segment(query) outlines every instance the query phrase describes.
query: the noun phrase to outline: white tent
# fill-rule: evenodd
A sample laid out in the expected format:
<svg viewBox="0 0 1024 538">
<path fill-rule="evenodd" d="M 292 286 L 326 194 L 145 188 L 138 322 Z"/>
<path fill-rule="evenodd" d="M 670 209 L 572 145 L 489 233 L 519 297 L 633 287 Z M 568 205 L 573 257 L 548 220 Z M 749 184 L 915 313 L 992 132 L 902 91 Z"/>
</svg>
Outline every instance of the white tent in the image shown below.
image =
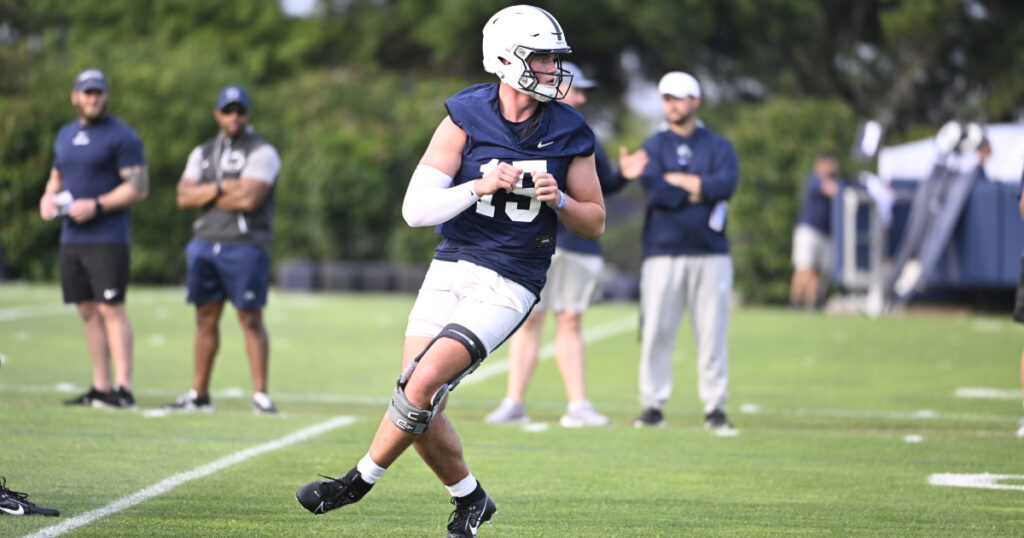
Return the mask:
<svg viewBox="0 0 1024 538">
<path fill-rule="evenodd" d="M 992 149 L 992 154 L 985 164 L 985 172 L 989 180 L 1013 183 L 1020 183 L 1024 166 L 1024 124 L 988 124 L 984 128 Z M 938 154 L 934 139 L 925 139 L 900 145 L 883 147 L 879 152 L 878 161 L 878 174 L 886 183 L 895 180 L 924 180 L 929 176 Z M 961 170 L 968 171 L 974 168 L 977 162 L 977 154 L 973 152 L 953 157 Z"/>
</svg>

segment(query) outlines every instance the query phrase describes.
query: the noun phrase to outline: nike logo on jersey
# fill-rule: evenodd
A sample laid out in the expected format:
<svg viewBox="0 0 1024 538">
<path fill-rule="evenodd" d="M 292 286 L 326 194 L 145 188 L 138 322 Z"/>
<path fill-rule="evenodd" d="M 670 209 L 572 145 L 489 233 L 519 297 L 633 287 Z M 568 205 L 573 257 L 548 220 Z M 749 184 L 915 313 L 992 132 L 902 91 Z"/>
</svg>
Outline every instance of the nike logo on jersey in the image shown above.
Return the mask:
<svg viewBox="0 0 1024 538">
<path fill-rule="evenodd" d="M 24 506 L 18 504 L 17 510 L 12 510 L 8 508 L 0 507 L 3 512 L 13 515 L 24 515 L 25 511 L 24 510 Z"/>
<path fill-rule="evenodd" d="M 538 143 L 537 147 L 538 149 L 542 149 L 554 143 L 554 140 L 550 141 L 544 142 L 543 141 Z"/>
</svg>

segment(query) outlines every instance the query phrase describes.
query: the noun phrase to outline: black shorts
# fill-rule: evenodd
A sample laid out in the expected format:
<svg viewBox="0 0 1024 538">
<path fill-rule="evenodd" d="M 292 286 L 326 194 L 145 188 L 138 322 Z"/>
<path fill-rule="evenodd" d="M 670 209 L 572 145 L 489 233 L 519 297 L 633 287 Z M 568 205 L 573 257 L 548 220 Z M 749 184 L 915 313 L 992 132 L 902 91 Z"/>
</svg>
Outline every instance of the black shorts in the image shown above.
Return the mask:
<svg viewBox="0 0 1024 538">
<path fill-rule="evenodd" d="M 64 303 L 68 304 L 90 301 L 97 301 L 112 304 L 125 303 L 130 264 L 129 245 L 121 243 L 61 243 L 58 257 Z"/>
<path fill-rule="evenodd" d="M 1021 274 L 1016 292 L 1016 296 L 1013 314 L 1013 319 L 1018 322 L 1024 323 L 1024 259 L 1021 260 Z"/>
</svg>

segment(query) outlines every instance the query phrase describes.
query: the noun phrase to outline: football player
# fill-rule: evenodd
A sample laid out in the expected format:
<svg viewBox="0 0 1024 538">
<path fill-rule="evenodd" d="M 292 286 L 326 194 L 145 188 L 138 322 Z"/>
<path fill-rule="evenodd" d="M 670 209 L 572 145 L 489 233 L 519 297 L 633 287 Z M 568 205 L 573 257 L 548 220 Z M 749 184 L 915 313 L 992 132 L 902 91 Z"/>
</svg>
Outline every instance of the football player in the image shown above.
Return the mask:
<svg viewBox="0 0 1024 538">
<path fill-rule="evenodd" d="M 521 5 L 504 8 L 492 16 L 483 29 L 483 62 L 485 70 L 499 77 L 499 83 L 473 85 L 446 100 L 447 116 L 441 121 L 411 179 L 403 206 L 403 217 L 412 226 L 437 226 L 442 237 L 409 318 L 403 352 L 403 368 L 390 405 L 365 456 L 343 477 L 309 483 L 297 491 L 297 500 L 316 515 L 360 500 L 408 446 L 412 445 L 449 491 L 455 506 L 448 523 L 449 537 L 475 536 L 478 528 L 496 512 L 496 506 L 467 467 L 458 437 L 443 411 L 449 393 L 522 323 L 538 299 L 555 246 L 556 221 L 560 219 L 575 234 L 593 239 L 603 234 L 605 211 L 594 162 L 595 137 L 578 112 L 563 103 L 562 81 L 572 77 L 561 66 L 561 55 L 571 52 L 560 23 L 549 13 L 533 6 Z"/>
</svg>

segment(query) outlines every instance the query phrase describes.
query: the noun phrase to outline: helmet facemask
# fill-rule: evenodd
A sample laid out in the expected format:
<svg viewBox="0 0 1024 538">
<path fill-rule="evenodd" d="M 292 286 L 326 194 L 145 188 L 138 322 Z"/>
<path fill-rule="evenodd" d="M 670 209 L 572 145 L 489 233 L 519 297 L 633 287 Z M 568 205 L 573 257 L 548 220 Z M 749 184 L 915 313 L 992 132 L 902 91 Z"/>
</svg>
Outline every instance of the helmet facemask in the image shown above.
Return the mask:
<svg viewBox="0 0 1024 538">
<path fill-rule="evenodd" d="M 515 83 L 508 82 L 516 89 L 542 102 L 548 101 L 552 99 L 559 100 L 564 99 L 572 82 L 573 74 L 562 67 L 561 56 L 557 53 L 549 51 L 538 51 L 521 46 L 517 46 L 513 52 L 515 58 L 509 62 L 519 61 L 522 65 L 517 70 L 521 73 Z M 537 71 L 531 68 L 530 61 L 535 54 L 554 54 L 555 72 L 550 72 Z M 540 83 L 541 77 L 554 76 L 554 82 L 550 85 Z"/>
</svg>

